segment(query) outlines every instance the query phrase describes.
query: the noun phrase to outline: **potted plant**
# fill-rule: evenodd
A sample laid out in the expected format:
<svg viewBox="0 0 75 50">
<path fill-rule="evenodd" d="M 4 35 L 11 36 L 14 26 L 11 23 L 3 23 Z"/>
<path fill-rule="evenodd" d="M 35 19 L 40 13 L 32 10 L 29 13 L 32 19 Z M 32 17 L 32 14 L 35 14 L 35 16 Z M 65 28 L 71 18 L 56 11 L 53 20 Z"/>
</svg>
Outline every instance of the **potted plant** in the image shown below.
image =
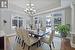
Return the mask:
<svg viewBox="0 0 75 50">
<path fill-rule="evenodd" d="M 61 36 L 62 38 L 67 36 L 70 30 L 69 26 L 67 25 L 59 25 L 58 24 L 57 29 L 59 32 L 60 34 L 61 32 Z"/>
</svg>

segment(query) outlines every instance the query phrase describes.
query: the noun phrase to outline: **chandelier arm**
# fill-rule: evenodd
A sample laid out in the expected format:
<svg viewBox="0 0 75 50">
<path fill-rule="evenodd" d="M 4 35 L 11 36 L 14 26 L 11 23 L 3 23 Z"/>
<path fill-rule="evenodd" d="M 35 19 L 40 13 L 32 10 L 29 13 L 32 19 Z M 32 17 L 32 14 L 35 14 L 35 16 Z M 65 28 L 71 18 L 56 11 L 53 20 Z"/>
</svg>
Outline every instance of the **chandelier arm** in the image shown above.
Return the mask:
<svg viewBox="0 0 75 50">
<path fill-rule="evenodd" d="M 31 0 L 29 1 L 29 5 L 31 9 Z"/>
</svg>

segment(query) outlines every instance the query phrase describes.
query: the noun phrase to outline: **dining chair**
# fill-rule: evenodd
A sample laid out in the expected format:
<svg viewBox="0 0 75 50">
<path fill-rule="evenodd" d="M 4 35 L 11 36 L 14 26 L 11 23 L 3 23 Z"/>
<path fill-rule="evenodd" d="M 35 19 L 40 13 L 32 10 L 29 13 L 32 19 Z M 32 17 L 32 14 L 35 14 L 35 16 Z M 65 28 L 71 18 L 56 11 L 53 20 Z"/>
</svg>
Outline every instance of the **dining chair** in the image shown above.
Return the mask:
<svg viewBox="0 0 75 50">
<path fill-rule="evenodd" d="M 51 33 L 41 39 L 41 41 L 49 45 L 50 49 L 51 50 L 52 50 L 51 44 L 52 44 L 54 48 L 55 48 L 53 40 L 54 35 L 54 31 L 51 32 Z"/>
<path fill-rule="evenodd" d="M 28 31 L 24 29 L 23 31 L 22 29 L 23 37 L 24 37 L 24 41 L 28 46 L 28 50 L 30 49 L 30 47 L 39 41 L 39 39 L 34 37 L 29 36 L 29 31 Z"/>
<path fill-rule="evenodd" d="M 37 43 L 39 40 L 38 38 L 34 38 L 34 37 L 29 36 L 29 31 L 24 29 L 24 28 L 19 28 L 17 29 L 17 34 L 18 34 L 18 36 L 22 39 L 18 41 L 21 41 L 21 45 L 22 45 L 23 49 L 25 48 L 25 44 L 28 49 L 28 50 L 30 50 L 30 47 Z M 21 40 L 22 40 L 22 41 Z M 28 47 L 27 46 L 28 46 Z"/>
<path fill-rule="evenodd" d="M 23 40 L 22 29 L 20 28 L 16 28 L 16 35 L 17 33 L 15 40 L 16 42 L 17 40 L 17 43 L 21 45 L 23 48 Z"/>
</svg>

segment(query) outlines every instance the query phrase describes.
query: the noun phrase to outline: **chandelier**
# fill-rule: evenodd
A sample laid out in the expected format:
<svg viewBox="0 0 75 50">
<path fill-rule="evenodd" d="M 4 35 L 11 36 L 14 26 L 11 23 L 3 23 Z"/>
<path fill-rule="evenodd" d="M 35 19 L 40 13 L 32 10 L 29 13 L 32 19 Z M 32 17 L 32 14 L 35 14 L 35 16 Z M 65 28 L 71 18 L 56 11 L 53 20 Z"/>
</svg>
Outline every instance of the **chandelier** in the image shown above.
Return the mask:
<svg viewBox="0 0 75 50">
<path fill-rule="evenodd" d="M 25 13 L 31 16 L 33 16 L 36 12 L 34 5 L 34 4 L 31 3 L 31 0 L 29 0 L 29 2 L 30 3 L 26 4 L 26 7 L 24 11 Z"/>
</svg>

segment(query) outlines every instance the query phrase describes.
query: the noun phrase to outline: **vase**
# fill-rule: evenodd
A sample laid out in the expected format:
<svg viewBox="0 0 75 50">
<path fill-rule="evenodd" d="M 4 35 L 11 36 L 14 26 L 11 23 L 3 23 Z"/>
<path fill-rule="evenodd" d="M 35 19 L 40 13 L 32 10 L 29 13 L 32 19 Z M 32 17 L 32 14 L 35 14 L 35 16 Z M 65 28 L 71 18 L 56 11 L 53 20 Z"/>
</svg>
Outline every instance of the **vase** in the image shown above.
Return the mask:
<svg viewBox="0 0 75 50">
<path fill-rule="evenodd" d="M 63 32 L 61 32 L 61 37 L 66 37 L 67 35 Z"/>
</svg>

